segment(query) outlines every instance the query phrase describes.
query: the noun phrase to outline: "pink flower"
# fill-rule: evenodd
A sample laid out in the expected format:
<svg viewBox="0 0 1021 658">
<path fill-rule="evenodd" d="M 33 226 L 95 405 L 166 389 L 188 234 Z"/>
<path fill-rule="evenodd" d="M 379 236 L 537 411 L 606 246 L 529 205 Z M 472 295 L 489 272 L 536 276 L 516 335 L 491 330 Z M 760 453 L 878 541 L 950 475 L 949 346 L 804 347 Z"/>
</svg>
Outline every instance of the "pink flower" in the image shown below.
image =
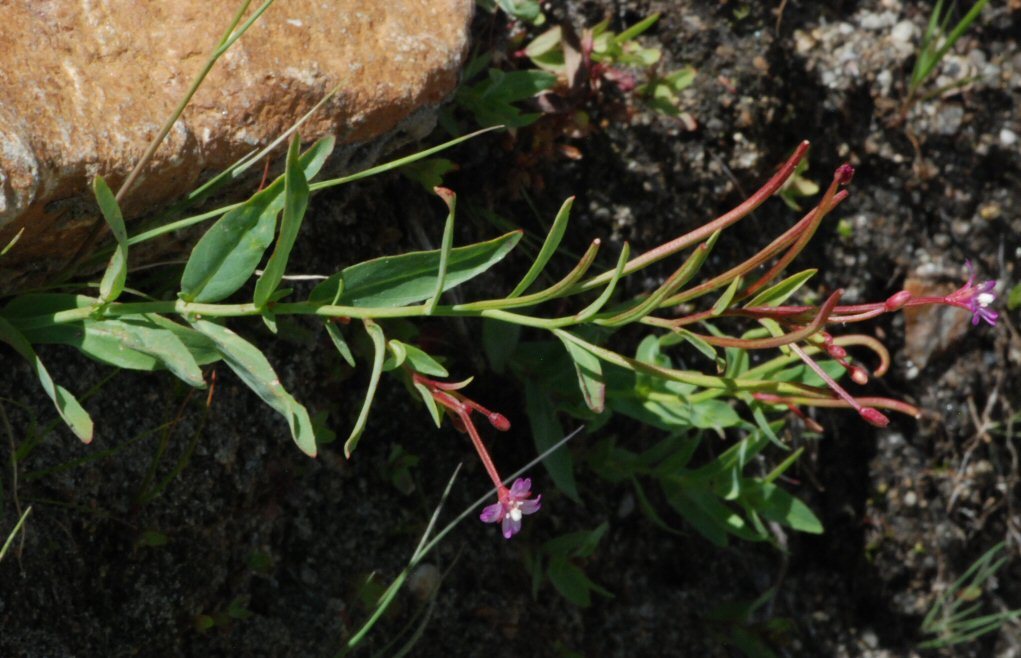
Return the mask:
<svg viewBox="0 0 1021 658">
<path fill-rule="evenodd" d="M 972 325 L 978 325 L 981 319 L 994 326 L 998 318 L 998 313 L 988 307 L 995 301 L 996 297 L 994 290 L 996 285 L 996 280 L 987 280 L 976 285 L 974 269 L 970 260 L 965 263 L 970 275 L 966 284 L 947 298 L 953 303 L 968 310 L 973 314 Z"/>
<path fill-rule="evenodd" d="M 533 499 L 529 499 L 531 492 L 531 482 L 529 478 L 522 479 L 518 478 L 509 489 L 501 487 L 498 494 L 499 498 L 498 502 L 485 508 L 479 518 L 486 523 L 501 523 L 503 536 L 508 539 L 521 530 L 521 519 L 523 515 L 532 514 L 540 509 L 541 494 Z"/>
</svg>

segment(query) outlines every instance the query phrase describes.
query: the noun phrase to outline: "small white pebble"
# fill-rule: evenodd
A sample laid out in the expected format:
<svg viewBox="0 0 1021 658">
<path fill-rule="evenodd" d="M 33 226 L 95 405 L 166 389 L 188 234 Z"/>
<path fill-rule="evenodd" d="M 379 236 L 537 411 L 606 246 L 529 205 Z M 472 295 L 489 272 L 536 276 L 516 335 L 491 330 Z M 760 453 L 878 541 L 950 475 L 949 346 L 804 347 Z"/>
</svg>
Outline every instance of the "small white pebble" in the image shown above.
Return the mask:
<svg viewBox="0 0 1021 658">
<path fill-rule="evenodd" d="M 1018 140 L 1018 135 L 1009 129 L 1005 128 L 999 132 L 999 142 L 1005 147 L 1013 146 Z"/>
<path fill-rule="evenodd" d="M 909 44 L 913 42 L 915 38 L 916 30 L 915 25 L 910 21 L 906 20 L 902 20 L 895 25 L 891 31 L 890 36 L 892 41 L 899 44 Z"/>
</svg>

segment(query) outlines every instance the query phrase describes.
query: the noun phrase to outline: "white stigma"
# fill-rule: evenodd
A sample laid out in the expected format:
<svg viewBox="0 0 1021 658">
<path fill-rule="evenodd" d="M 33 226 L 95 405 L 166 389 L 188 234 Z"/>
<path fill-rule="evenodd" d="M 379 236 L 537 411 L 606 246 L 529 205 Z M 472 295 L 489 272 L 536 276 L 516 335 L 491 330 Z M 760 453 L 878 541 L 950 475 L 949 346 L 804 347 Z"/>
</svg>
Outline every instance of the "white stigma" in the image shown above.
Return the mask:
<svg viewBox="0 0 1021 658">
<path fill-rule="evenodd" d="M 508 516 L 515 522 L 520 521 L 522 517 L 522 513 L 519 504 L 516 503 L 511 506 Z"/>
<path fill-rule="evenodd" d="M 983 292 L 976 296 L 976 300 L 979 305 L 984 308 L 988 307 L 995 299 L 995 294 L 988 292 Z"/>
</svg>

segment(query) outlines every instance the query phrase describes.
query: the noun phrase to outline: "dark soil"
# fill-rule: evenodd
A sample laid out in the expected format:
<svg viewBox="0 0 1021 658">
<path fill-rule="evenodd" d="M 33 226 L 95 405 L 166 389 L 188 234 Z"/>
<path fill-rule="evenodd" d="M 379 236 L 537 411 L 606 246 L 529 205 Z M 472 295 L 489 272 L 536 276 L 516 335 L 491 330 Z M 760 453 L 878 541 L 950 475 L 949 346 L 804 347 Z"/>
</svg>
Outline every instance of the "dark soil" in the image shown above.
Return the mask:
<svg viewBox="0 0 1021 658">
<path fill-rule="evenodd" d="M 579 466 L 580 505 L 557 492 L 540 469 L 532 472 L 544 506 L 522 534 L 505 543 L 491 526 L 466 521 L 432 554 L 359 652 L 394 654 L 385 643 L 420 612 L 429 583 L 446 574 L 412 656 L 740 656 L 749 636 L 779 656 L 1015 656 L 1021 654 L 1021 627 L 1011 624 L 977 641 L 938 651 L 919 651 L 919 624 L 937 596 L 986 550 L 1004 539 L 1013 558 L 1021 546 L 1017 446 L 1021 349 L 1017 312 L 1002 308 L 997 327 L 973 327 L 949 315 L 886 318 L 870 327 L 895 353 L 891 373 L 868 390 L 912 401 L 926 410 L 921 421 L 899 419 L 880 431 L 843 412 L 818 414 L 827 434 L 801 461 L 786 487 L 809 503 L 827 527 L 823 536 L 786 534 L 786 552 L 767 545 L 736 544 L 721 551 L 660 507 L 682 535 L 666 534 L 637 509 L 631 488 L 607 484 Z M 456 463 L 465 462 L 442 517 L 448 520 L 483 493 L 488 482 L 460 434 L 436 429 L 396 381 L 385 380 L 361 445 L 349 462 L 335 443 L 313 462 L 291 445 L 284 422 L 219 366 L 212 404 L 164 376 L 110 372 L 63 349 L 41 350 L 56 379 L 79 393 L 100 386 L 86 403 L 99 428 L 92 446 L 82 446 L 57 423 L 25 364 L 4 350 L 0 398 L 11 429 L 2 426 L 3 493 L 0 538 L 5 538 L 22 508 L 33 505 L 24 535 L 0 566 L 0 656 L 327 656 L 335 653 L 367 617 L 368 575 L 384 588 L 408 560 Z M 813 141 L 809 178 L 825 185 L 833 169 L 847 160 L 858 169 L 849 197 L 797 263 L 821 269 L 814 292 L 845 288 L 848 303 L 883 299 L 906 284 L 934 288 L 963 281 L 966 258 L 1003 293 L 1017 284 L 1021 224 L 1021 10 L 995 1 L 946 62 L 947 76 L 981 75 L 964 89 L 916 105 L 903 122 L 895 120 L 914 50 L 890 36 L 925 27 L 930 3 L 900 0 L 788 2 L 776 32 L 775 2 L 654 2 L 595 0 L 558 5 L 549 16 L 582 27 L 609 16 L 617 30 L 659 10 L 664 14 L 647 39 L 664 47 L 665 69 L 694 64 L 699 74 L 683 99 L 698 128 L 634 107 L 628 118 L 610 93 L 588 107 L 598 128 L 584 140 L 544 133 L 581 151 L 576 161 L 539 148 L 542 127 L 482 138 L 451 153 L 462 169 L 445 181 L 465 199 L 538 234 L 570 193 L 578 195 L 567 247 L 578 252 L 594 237 L 644 250 L 726 211 L 759 185 L 803 138 Z M 293 261 L 301 271 L 327 273 L 368 256 L 422 247 L 420 234 L 438 236 L 441 204 L 406 179 L 391 175 L 316 199 Z M 261 326 L 236 324 L 241 332 L 258 338 L 290 390 L 343 436 L 357 412 L 366 373 L 345 368 L 313 324 L 296 324 L 274 341 Z M 485 371 L 478 324 L 434 322 L 421 326 L 458 375 L 477 374 L 472 395 L 507 413 L 515 428 L 496 442 L 494 457 L 508 472 L 535 456 L 521 394 L 512 380 Z M 605 522 L 611 527 L 584 571 L 614 595 L 581 609 L 566 602 L 544 581 L 535 597 L 524 559 L 547 539 Z M 794 222 L 797 214 L 775 199 L 737 226 L 718 251 L 733 263 Z M 1011 560 L 984 594 L 987 612 L 1021 607 L 1021 561 Z M 621 422 L 571 444 L 578 461 L 602 435 L 642 444 L 656 433 Z M 394 487 L 387 459 L 395 445 L 419 458 L 408 495 Z M 752 602 L 773 586 L 777 594 L 747 621 L 727 621 L 722 605 Z M 503 22 L 479 16 L 479 48 L 508 48 Z M 459 241 L 493 235 L 497 230 L 466 212 Z M 11 450 L 36 437 L 40 444 L 10 477 Z M 652 273 L 631 283 L 634 292 L 656 284 Z"/>
</svg>

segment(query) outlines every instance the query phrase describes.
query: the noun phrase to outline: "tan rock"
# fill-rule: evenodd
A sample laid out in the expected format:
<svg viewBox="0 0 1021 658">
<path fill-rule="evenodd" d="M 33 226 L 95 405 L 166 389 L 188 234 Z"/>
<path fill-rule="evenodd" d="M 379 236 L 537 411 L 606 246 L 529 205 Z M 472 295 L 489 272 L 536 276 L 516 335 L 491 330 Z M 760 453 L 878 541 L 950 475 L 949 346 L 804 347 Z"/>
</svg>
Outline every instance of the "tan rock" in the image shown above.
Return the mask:
<svg viewBox="0 0 1021 658">
<path fill-rule="evenodd" d="M 22 226 L 26 230 L 17 246 L 0 261 L 5 269 L 67 258 L 83 240 L 97 215 L 87 184 L 93 175 L 101 173 L 116 190 L 183 95 L 231 20 L 239 2 L 128 0 L 0 0 L 0 42 L 4 48 L 0 70 L 0 249 Z M 123 205 L 128 219 L 148 213 L 191 189 L 202 175 L 218 171 L 277 136 L 339 84 L 342 90 L 301 129 L 303 137 L 313 139 L 332 132 L 341 144 L 359 144 L 404 130 L 424 129 L 414 118 L 425 115 L 454 90 L 466 48 L 474 0 L 278 0 L 219 61 Z"/>
</svg>

